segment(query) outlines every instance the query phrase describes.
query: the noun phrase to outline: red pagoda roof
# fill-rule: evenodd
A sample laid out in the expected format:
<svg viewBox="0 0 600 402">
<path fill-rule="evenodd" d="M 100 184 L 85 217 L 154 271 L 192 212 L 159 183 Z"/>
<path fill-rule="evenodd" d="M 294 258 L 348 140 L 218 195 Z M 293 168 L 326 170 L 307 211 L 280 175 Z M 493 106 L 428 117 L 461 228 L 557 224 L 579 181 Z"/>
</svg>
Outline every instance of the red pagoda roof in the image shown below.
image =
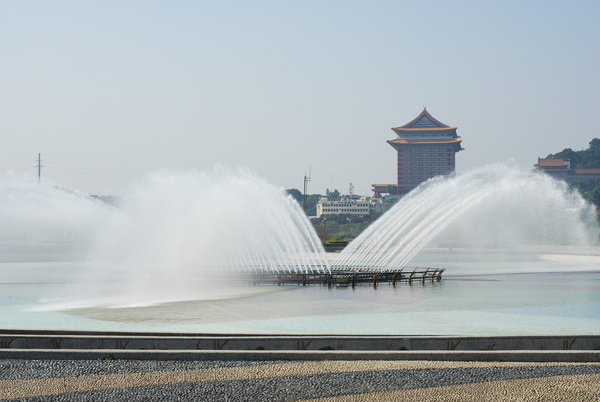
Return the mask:
<svg viewBox="0 0 600 402">
<path fill-rule="evenodd" d="M 391 129 L 400 137 L 406 137 L 421 134 L 443 134 L 452 137 L 457 137 L 456 132 L 457 127 L 447 125 L 437 120 L 424 108 L 422 112 L 414 119 L 405 125 Z"/>
<path fill-rule="evenodd" d="M 391 129 L 397 134 L 398 138 L 386 141 L 396 149 L 406 146 L 419 145 L 446 144 L 450 144 L 456 153 L 457 152 L 464 149 L 460 145 L 462 141 L 456 132 L 457 127 L 448 126 L 433 118 L 425 108 L 415 119 L 403 126 Z"/>
<path fill-rule="evenodd" d="M 538 166 L 541 167 L 563 167 L 567 165 L 566 161 L 565 159 L 557 158 L 538 158 Z"/>
</svg>

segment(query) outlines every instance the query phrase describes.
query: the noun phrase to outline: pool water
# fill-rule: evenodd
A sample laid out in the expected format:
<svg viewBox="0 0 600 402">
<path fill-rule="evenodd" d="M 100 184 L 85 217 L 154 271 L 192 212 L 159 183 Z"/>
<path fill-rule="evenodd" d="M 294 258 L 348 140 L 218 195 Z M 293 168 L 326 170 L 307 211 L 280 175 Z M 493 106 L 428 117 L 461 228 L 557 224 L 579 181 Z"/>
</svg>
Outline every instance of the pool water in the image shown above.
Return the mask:
<svg viewBox="0 0 600 402">
<path fill-rule="evenodd" d="M 200 297 L 178 301 L 136 306 L 110 307 L 80 304 L 78 308 L 66 307 L 60 301 L 76 283 L 83 263 L 75 262 L 25 262 L 0 264 L 0 307 L 1 327 L 5 329 L 37 329 L 115 331 L 156 331 L 194 333 L 285 334 L 448 335 L 597 335 L 600 331 L 600 269 L 596 265 L 559 263 L 536 260 L 451 262 L 438 260 L 427 263 L 448 268 L 440 282 L 388 285 L 327 288 L 323 286 L 259 286 L 234 288 L 226 297 L 209 299 Z"/>
</svg>

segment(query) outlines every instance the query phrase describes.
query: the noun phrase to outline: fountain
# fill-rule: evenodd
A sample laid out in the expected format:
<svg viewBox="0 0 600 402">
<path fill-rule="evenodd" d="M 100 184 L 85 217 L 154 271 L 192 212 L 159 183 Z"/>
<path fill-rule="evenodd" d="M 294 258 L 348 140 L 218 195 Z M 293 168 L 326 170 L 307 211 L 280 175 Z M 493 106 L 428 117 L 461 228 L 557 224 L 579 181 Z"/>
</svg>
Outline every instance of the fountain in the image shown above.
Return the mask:
<svg viewBox="0 0 600 402">
<path fill-rule="evenodd" d="M 122 207 L 102 228 L 94 251 L 88 258 L 93 262 L 84 283 L 93 284 L 94 289 L 85 291 L 101 296 L 102 303 L 122 305 L 153 303 L 221 297 L 231 292 L 230 288 L 211 281 L 215 275 L 226 272 L 258 272 L 307 273 L 327 266 L 323 249 L 310 223 L 297 203 L 282 191 L 244 170 L 233 171 L 225 168 L 217 168 L 209 172 L 184 172 L 162 171 L 133 186 Z M 239 295 L 239 289 L 234 289 L 233 295 Z"/>
<path fill-rule="evenodd" d="M 136 265 L 151 271 L 164 270 L 171 275 L 177 274 L 181 268 L 204 272 L 229 270 L 242 271 L 270 270 L 292 272 L 309 272 L 324 265 L 318 254 L 323 253 L 323 249 L 309 222 L 298 205 L 279 189 L 243 170 L 235 171 L 219 168 L 209 172 L 178 172 L 164 171 L 155 174 L 133 187 L 125 201 L 121 213 L 115 215 L 103 228 L 93 260 L 111 259 L 123 262 L 128 266 Z"/>
<path fill-rule="evenodd" d="M 135 184 L 124 198 L 120 208 L 114 208 L 72 191 L 11 177 L 2 183 L 4 200 L 0 214 L 4 224 L 3 245 L 16 247 L 15 243 L 24 240 L 29 245 L 23 258 L 34 250 L 47 248 L 49 241 L 57 252 L 62 251 L 62 259 L 86 258 L 70 287 L 61 291 L 61 297 L 72 293 L 69 306 L 112 305 L 133 305 L 162 303 L 179 300 L 221 297 L 226 287 L 216 290 L 217 285 L 208 279 L 224 272 L 270 272 L 305 273 L 328 268 L 323 249 L 310 223 L 297 203 L 282 191 L 246 171 L 216 168 L 208 172 L 187 172 L 161 171 Z"/>
<path fill-rule="evenodd" d="M 459 176 L 433 179 L 404 198 L 342 252 L 326 257 L 314 231 L 298 205 L 282 191 L 246 171 L 220 168 L 204 172 L 161 171 L 133 185 L 118 209 L 76 192 L 11 176 L 0 177 L 0 245 L 3 259 L 0 265 L 0 308 L 5 328 L 250 333 L 404 334 L 486 334 L 597 333 L 600 295 L 593 255 L 585 265 L 568 258 L 560 262 L 542 259 L 542 253 L 589 254 L 599 234 L 593 209 L 563 184 L 547 177 L 505 165 L 494 165 Z M 444 280 L 427 286 L 407 286 L 354 289 L 293 286 L 225 286 L 211 280 L 215 273 L 275 271 L 305 273 L 329 268 L 340 269 L 403 267 L 416 261 L 437 262 L 447 269 Z M 455 275 L 468 267 L 465 280 Z M 500 255 L 510 256 L 500 263 L 493 260 Z M 481 279 L 483 273 L 504 274 Z"/>
<path fill-rule="evenodd" d="M 52 184 L 40 184 L 35 180 L 10 174 L 0 177 L 0 260 L 13 262 L 81 260 L 88 251 L 90 246 L 94 240 L 96 231 L 103 221 L 115 212 L 105 204 L 79 192 Z"/>
<path fill-rule="evenodd" d="M 599 234 L 594 208 L 583 200 L 579 194 L 569 190 L 566 183 L 557 181 L 542 173 L 527 171 L 505 164 L 495 164 L 453 177 L 438 177 L 430 180 L 411 192 L 349 245 L 332 264 L 333 268 L 348 266 L 405 267 L 423 247 L 434 240 L 449 247 L 464 247 L 509 250 L 528 248 L 563 249 L 568 246 L 579 252 L 587 253 L 591 244 L 596 244 Z"/>
</svg>

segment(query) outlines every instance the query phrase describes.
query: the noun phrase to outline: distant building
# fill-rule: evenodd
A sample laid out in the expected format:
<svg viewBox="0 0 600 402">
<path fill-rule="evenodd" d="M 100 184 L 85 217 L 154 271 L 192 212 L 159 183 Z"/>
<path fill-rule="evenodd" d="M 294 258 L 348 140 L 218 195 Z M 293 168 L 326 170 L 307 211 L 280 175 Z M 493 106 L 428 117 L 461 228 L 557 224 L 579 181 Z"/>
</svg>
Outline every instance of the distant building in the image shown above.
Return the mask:
<svg viewBox="0 0 600 402">
<path fill-rule="evenodd" d="M 361 197 L 357 199 L 344 198 L 339 201 L 328 201 L 326 197 L 322 197 L 316 205 L 316 216 L 321 217 L 322 215 L 341 214 L 361 215 L 360 216 L 371 214 L 380 211 L 381 201 L 372 199 L 368 197 Z"/>
<path fill-rule="evenodd" d="M 372 184 L 372 190 L 374 193 L 374 198 L 381 198 L 383 194 L 387 194 L 391 196 L 397 196 L 398 192 L 398 188 L 397 184 Z"/>
<path fill-rule="evenodd" d="M 596 168 L 571 168 L 571 161 L 567 159 L 553 158 L 538 158 L 538 163 L 533 166 L 556 179 L 563 180 L 567 182 L 590 180 L 600 183 L 600 169 Z"/>
<path fill-rule="evenodd" d="M 446 125 L 436 120 L 425 108 L 418 116 L 407 124 L 391 129 L 398 135 L 397 139 L 387 141 L 397 152 L 397 189 L 398 195 L 405 195 L 424 181 L 436 176 L 448 174 L 455 171 L 455 154 L 462 150 L 460 137 L 456 132 L 457 128 Z"/>
</svg>

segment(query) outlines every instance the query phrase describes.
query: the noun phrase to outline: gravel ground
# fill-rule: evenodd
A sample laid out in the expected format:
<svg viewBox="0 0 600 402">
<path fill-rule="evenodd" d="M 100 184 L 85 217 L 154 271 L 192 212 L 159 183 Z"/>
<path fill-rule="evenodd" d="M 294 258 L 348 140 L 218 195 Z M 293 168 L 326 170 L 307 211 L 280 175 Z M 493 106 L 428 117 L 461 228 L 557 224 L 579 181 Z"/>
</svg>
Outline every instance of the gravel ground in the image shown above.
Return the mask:
<svg viewBox="0 0 600 402">
<path fill-rule="evenodd" d="M 566 376 L 590 376 L 600 378 L 600 364 L 556 364 L 433 362 L 323 362 L 319 363 L 291 362 L 287 365 L 276 362 L 224 362 L 220 361 L 198 362 L 154 361 L 44 361 L 6 360 L 0 362 L 0 379 L 5 380 L 49 379 L 71 377 L 77 377 L 83 381 L 94 376 L 116 374 L 126 378 L 127 374 L 161 372 L 175 376 L 182 371 L 219 369 L 232 373 L 250 368 L 261 370 L 273 369 L 273 364 L 281 364 L 267 377 L 224 381 L 220 378 L 207 380 L 199 377 L 197 382 L 171 383 L 137 387 L 119 388 L 118 380 L 113 389 L 68 393 L 30 398 L 14 399 L 25 401 L 113 401 L 117 400 L 140 401 L 187 400 L 218 401 L 243 401 L 262 400 L 279 401 L 359 395 L 368 393 L 426 389 L 506 381 L 508 385 L 515 380 L 540 380 Z M 10 387 L 10 381 L 3 381 L 4 387 Z M 297 366 L 301 370 L 289 371 Z M 538 400 L 554 400 L 551 398 L 542 398 Z M 335 372 L 340 366 L 343 372 Z M 345 372 L 347 366 L 352 369 Z M 321 371 L 315 374 L 315 368 Z"/>
<path fill-rule="evenodd" d="M 252 361 L 174 361 L 98 360 L 0 360 L 0 380 L 7 380 L 64 377 L 72 377 L 92 375 L 100 375 L 168 371 L 196 370 L 214 368 L 222 368 L 246 366 L 254 366 L 264 364 L 264 362 Z M 271 362 L 275 364 L 284 362 Z"/>
</svg>

